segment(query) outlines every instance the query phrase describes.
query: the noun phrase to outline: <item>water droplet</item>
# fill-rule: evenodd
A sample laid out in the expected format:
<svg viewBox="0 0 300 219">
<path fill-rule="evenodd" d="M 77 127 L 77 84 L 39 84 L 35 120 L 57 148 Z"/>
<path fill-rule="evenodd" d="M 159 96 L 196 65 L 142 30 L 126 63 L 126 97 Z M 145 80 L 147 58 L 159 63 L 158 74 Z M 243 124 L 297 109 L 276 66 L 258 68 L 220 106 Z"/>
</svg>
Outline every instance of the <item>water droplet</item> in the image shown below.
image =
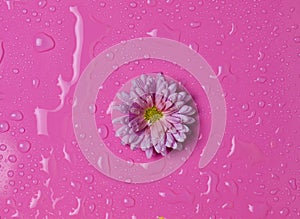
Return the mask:
<svg viewBox="0 0 300 219">
<path fill-rule="evenodd" d="M 100 2 L 99 5 L 100 7 L 104 8 L 106 5 L 106 3 L 104 2 Z"/>
<path fill-rule="evenodd" d="M 8 122 L 4 121 L 0 121 L 0 133 L 3 133 L 8 131 L 10 127 Z"/>
<path fill-rule="evenodd" d="M 54 12 L 56 11 L 56 7 L 54 6 L 50 6 L 49 9 L 49 11 Z"/>
<path fill-rule="evenodd" d="M 15 111 L 10 114 L 10 119 L 16 121 L 21 121 L 23 119 L 23 115 L 22 112 L 18 111 Z"/>
<path fill-rule="evenodd" d="M 94 104 L 91 105 L 87 108 L 89 108 L 89 112 L 92 114 L 96 113 L 97 109 L 97 106 Z"/>
<path fill-rule="evenodd" d="M 41 52 L 46 52 L 54 48 L 55 47 L 55 43 L 53 38 L 49 35 L 45 33 L 41 32 L 41 33 L 36 34 L 35 39 L 34 47 L 36 51 Z"/>
<path fill-rule="evenodd" d="M 0 144 L 0 151 L 5 151 L 7 148 L 8 147 L 4 144 Z"/>
<path fill-rule="evenodd" d="M 44 8 L 47 4 L 47 0 L 40 0 L 38 3 L 39 8 Z"/>
<path fill-rule="evenodd" d="M 200 22 L 194 21 L 196 22 L 191 22 L 190 25 L 191 28 L 197 28 L 201 26 L 201 22 Z"/>
<path fill-rule="evenodd" d="M 15 68 L 13 70 L 12 68 L 12 72 L 15 74 L 18 74 L 19 73 L 19 69 Z"/>
<path fill-rule="evenodd" d="M 287 216 L 289 213 L 290 212 L 288 208 L 285 207 L 283 208 L 279 211 L 280 215 L 285 216 Z"/>
<path fill-rule="evenodd" d="M 91 174 L 89 174 L 84 177 L 85 182 L 89 184 L 93 183 L 94 179 L 94 176 Z"/>
<path fill-rule="evenodd" d="M 31 143 L 29 141 L 25 140 L 21 141 L 18 143 L 17 149 L 21 152 L 24 153 L 27 153 L 31 148 Z"/>
<path fill-rule="evenodd" d="M 297 37 L 293 37 L 295 38 L 293 39 L 295 43 L 300 43 L 300 36 L 295 36 Z"/>
<path fill-rule="evenodd" d="M 152 7 L 156 5 L 156 0 L 147 0 L 147 4 L 150 6 L 152 6 Z"/>
<path fill-rule="evenodd" d="M 295 178 L 293 178 L 289 180 L 289 184 L 290 186 L 293 190 L 297 190 L 297 183 Z"/>
<path fill-rule="evenodd" d="M 105 55 L 107 59 L 112 60 L 113 60 L 114 56 L 114 54 L 115 53 L 109 52 Z"/>
<path fill-rule="evenodd" d="M 130 208 L 128 207 L 133 207 L 135 205 L 135 201 L 132 197 L 128 196 L 129 197 L 124 198 L 123 203 L 125 207 Z"/>
<path fill-rule="evenodd" d="M 40 83 L 40 80 L 38 79 L 33 79 L 32 82 L 32 86 L 33 84 L 34 88 L 38 88 Z"/>
<path fill-rule="evenodd" d="M 189 8 L 187 8 L 191 11 L 194 11 L 195 10 L 195 6 L 189 6 Z"/>
<path fill-rule="evenodd" d="M 17 161 L 17 157 L 14 155 L 10 155 L 9 154 L 8 159 L 11 163 L 15 163 Z"/>
<path fill-rule="evenodd" d="M 135 8 L 137 7 L 137 3 L 136 2 L 132 2 L 128 5 L 130 5 L 130 7 Z"/>
<path fill-rule="evenodd" d="M 7 173 L 8 178 L 9 177 L 13 177 L 14 175 L 14 171 L 13 170 L 9 170 Z"/>
<path fill-rule="evenodd" d="M 259 104 L 259 107 L 263 108 L 265 106 L 265 102 L 263 101 L 259 101 L 258 106 Z"/>
<path fill-rule="evenodd" d="M 264 77 L 258 77 L 253 81 L 259 83 L 264 83 L 267 79 Z"/>
<path fill-rule="evenodd" d="M 242 109 L 245 111 L 247 111 L 249 108 L 249 104 L 246 103 L 242 105 Z"/>
<path fill-rule="evenodd" d="M 106 125 L 99 125 L 98 130 L 98 132 L 101 138 L 104 139 L 108 137 L 108 132 L 109 134 L 108 129 Z"/>
</svg>

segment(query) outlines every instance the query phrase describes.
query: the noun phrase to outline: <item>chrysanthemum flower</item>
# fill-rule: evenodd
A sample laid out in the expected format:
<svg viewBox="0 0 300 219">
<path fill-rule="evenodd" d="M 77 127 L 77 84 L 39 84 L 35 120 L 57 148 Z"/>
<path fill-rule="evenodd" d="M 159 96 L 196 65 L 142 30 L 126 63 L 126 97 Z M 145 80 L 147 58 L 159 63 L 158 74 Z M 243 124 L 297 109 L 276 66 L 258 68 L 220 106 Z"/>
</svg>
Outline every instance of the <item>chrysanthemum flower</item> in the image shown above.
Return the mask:
<svg viewBox="0 0 300 219">
<path fill-rule="evenodd" d="M 154 151 L 164 156 L 167 154 L 167 148 L 179 150 L 183 150 L 183 143 L 186 139 L 187 135 L 190 131 L 190 125 L 196 121 L 192 116 L 196 113 L 195 109 L 187 104 L 193 99 L 188 93 L 179 88 L 178 82 L 168 81 L 160 72 L 158 74 L 146 75 L 144 74 L 132 81 L 132 85 L 129 93 L 122 91 L 117 94 L 120 104 L 113 105 L 113 109 L 120 111 L 124 115 L 120 117 L 113 119 L 114 124 L 119 124 L 120 126 L 116 131 L 116 136 L 119 137 L 124 145 L 129 145 L 132 150 L 139 148 L 146 152 L 147 158 L 151 158 Z"/>
</svg>

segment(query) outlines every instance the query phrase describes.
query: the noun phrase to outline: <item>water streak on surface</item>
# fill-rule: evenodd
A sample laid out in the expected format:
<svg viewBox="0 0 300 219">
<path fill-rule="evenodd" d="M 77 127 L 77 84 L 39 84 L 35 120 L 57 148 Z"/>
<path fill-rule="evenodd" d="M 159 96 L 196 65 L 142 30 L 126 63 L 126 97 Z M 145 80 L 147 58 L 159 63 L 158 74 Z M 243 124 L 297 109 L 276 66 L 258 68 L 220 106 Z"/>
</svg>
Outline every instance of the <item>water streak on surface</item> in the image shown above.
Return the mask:
<svg viewBox="0 0 300 219">
<path fill-rule="evenodd" d="M 62 75 L 58 75 L 58 84 L 57 84 L 61 89 L 61 94 L 59 94 L 60 102 L 60 104 L 54 109 L 45 109 L 37 107 L 36 108 L 34 113 L 36 117 L 37 121 L 37 131 L 38 135 L 48 135 L 48 129 L 47 118 L 48 112 L 56 112 L 60 111 L 63 107 L 65 102 L 65 98 L 67 95 L 70 89 L 70 87 L 76 83 L 79 77 L 80 71 L 80 65 L 81 55 L 83 43 L 83 23 L 82 18 L 76 6 L 72 7 L 69 8 L 70 12 L 74 14 L 76 18 L 75 29 L 76 46 L 75 50 L 73 54 L 73 62 L 72 66 L 73 68 L 73 75 L 71 81 L 65 81 L 62 79 Z"/>
</svg>

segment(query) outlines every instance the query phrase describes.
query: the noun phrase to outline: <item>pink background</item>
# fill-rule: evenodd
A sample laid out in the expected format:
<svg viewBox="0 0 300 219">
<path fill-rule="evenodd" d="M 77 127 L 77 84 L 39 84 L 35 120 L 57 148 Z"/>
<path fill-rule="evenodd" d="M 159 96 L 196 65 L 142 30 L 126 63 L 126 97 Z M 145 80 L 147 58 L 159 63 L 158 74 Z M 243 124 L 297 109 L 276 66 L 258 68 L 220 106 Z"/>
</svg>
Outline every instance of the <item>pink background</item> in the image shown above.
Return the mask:
<svg viewBox="0 0 300 219">
<path fill-rule="evenodd" d="M 298 0 L 280 1 L 179 1 L 174 0 L 120 1 L 50 1 L 8 0 L 0 2 L 0 146 L 0 205 L 0 218 L 156 218 L 160 216 L 169 218 L 300 218 L 300 182 L 299 171 L 300 139 L 299 135 L 300 125 L 299 105 L 300 33 L 299 27 L 300 13 L 300 4 Z M 225 135 L 219 151 L 210 164 L 202 170 L 198 168 L 199 156 L 205 143 L 210 125 L 209 107 L 202 89 L 196 98 L 204 99 L 201 117 L 203 138 L 192 155 L 182 167 L 169 176 L 157 182 L 142 184 L 127 184 L 110 179 L 99 172 L 85 159 L 77 144 L 72 125 L 72 107 L 75 82 L 66 94 L 63 108 L 48 114 L 48 135 L 38 135 L 35 108 L 54 109 L 62 102 L 59 96 L 61 89 L 57 84 L 60 74 L 67 83 L 74 76 L 73 55 L 76 48 L 76 19 L 69 6 L 77 6 L 83 22 L 83 44 L 81 52 L 79 74 L 95 56 L 107 48 L 125 40 L 152 35 L 157 31 L 157 36 L 172 39 L 183 43 L 200 53 L 214 69 L 223 88 L 227 105 L 227 123 Z M 183 71 L 173 66 L 169 67 L 165 64 L 154 65 L 149 59 L 136 63 L 131 63 L 116 70 L 125 72 L 119 83 L 126 81 L 126 72 L 132 71 L 136 74 L 162 70 Z M 132 153 L 122 147 L 122 156 L 127 157 Z M 36 45 L 38 37 L 44 41 L 40 47 Z M 115 154 L 119 153 L 118 145 L 113 145 Z M 114 135 L 110 129 L 107 135 Z M 102 112 L 97 110 L 96 116 Z"/>
</svg>

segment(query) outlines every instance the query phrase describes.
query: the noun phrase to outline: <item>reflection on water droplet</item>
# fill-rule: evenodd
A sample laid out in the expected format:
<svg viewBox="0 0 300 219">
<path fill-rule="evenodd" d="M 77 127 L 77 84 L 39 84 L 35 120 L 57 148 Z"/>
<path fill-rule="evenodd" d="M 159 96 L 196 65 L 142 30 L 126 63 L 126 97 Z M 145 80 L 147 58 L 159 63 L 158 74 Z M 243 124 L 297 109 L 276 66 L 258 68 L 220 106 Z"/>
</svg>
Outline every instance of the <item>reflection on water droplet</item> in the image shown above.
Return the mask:
<svg viewBox="0 0 300 219">
<path fill-rule="evenodd" d="M 17 149 L 21 152 L 24 153 L 27 153 L 31 148 L 31 143 L 29 141 L 25 140 L 21 141 L 18 143 Z"/>
<path fill-rule="evenodd" d="M 15 111 L 11 113 L 10 116 L 11 120 L 18 121 L 22 120 L 23 119 L 23 115 L 22 112 L 19 111 Z"/>
<path fill-rule="evenodd" d="M 124 198 L 123 202 L 124 206 L 130 208 L 128 207 L 133 207 L 135 205 L 135 201 L 132 197 L 128 196 L 129 197 Z"/>
<path fill-rule="evenodd" d="M 8 122 L 4 121 L 0 121 L 0 133 L 3 133 L 8 131 L 10 127 Z"/>
<path fill-rule="evenodd" d="M 98 132 L 100 136 L 102 139 L 106 139 L 107 138 L 109 133 L 108 129 L 106 125 L 99 125 L 98 130 Z"/>
<path fill-rule="evenodd" d="M 0 151 L 5 151 L 7 148 L 8 147 L 4 144 L 0 144 Z"/>
<path fill-rule="evenodd" d="M 53 38 L 49 35 L 41 32 L 41 33 L 36 34 L 35 38 L 34 47 L 36 51 L 41 52 L 46 52 L 54 48 L 55 47 L 55 43 Z"/>
<path fill-rule="evenodd" d="M 8 157 L 8 161 L 12 162 L 10 163 L 15 163 L 17 161 L 17 157 L 14 155 L 9 155 Z"/>
</svg>

